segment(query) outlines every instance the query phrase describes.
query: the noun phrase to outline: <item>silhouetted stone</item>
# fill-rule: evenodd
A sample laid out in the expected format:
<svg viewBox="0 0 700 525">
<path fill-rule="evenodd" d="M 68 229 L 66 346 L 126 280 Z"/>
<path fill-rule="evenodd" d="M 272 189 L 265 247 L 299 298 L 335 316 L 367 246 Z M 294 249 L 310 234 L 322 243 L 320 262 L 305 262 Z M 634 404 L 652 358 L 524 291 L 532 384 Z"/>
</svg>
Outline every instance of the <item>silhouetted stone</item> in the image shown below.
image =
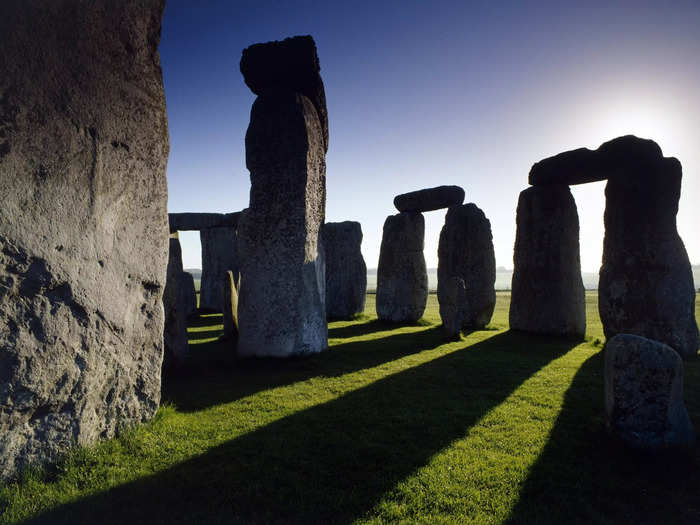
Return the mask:
<svg viewBox="0 0 700 525">
<path fill-rule="evenodd" d="M 236 229 L 231 227 L 217 227 L 200 230 L 200 237 L 202 249 L 202 272 L 200 286 L 200 308 L 212 309 L 218 311 L 223 311 L 224 305 L 224 287 L 223 283 L 225 272 L 231 270 L 237 275 L 239 271 L 240 264 L 238 254 Z"/>
<path fill-rule="evenodd" d="M 446 215 L 445 222 L 441 232 L 438 250 L 438 300 L 442 305 L 443 299 L 451 301 L 456 297 L 453 288 L 456 282 L 453 277 L 461 278 L 466 288 L 460 304 L 460 316 L 461 328 L 470 329 L 479 329 L 484 327 L 490 322 L 495 306 L 496 296 L 495 292 L 496 264 L 490 224 L 482 210 L 472 203 L 450 207 Z"/>
<path fill-rule="evenodd" d="M 236 280 L 232 271 L 227 271 L 223 280 L 224 292 L 223 326 L 224 328 L 224 338 L 230 340 L 235 340 L 238 336 L 238 293 Z"/>
<path fill-rule="evenodd" d="M 458 186 L 440 186 L 397 195 L 394 199 L 394 206 L 401 212 L 422 212 L 435 210 L 463 204 L 465 194 L 464 190 Z"/>
<path fill-rule="evenodd" d="M 521 192 L 518 203 L 516 219 L 517 228 L 514 255 L 514 267 L 509 318 L 511 329 L 543 334 L 577 337 L 584 337 L 586 324 L 585 309 L 585 293 L 581 275 L 579 245 L 579 226 L 576 205 L 568 187 L 552 185 L 531 187 Z"/>
<path fill-rule="evenodd" d="M 452 276 L 442 278 L 438 285 L 439 310 L 442 323 L 443 334 L 448 339 L 459 339 L 462 326 L 464 308 L 466 301 L 466 286 L 464 280 L 460 277 Z"/>
<path fill-rule="evenodd" d="M 164 94 L 158 52 L 163 1 L 116 2 L 111 0 L 77 1 L 50 1 L 2 0 L 0 14 L 0 284 L 0 478 L 31 462 L 51 458 L 77 443 L 83 445 L 150 418 L 159 406 L 164 322 L 162 302 L 168 254 L 167 193 L 165 169 L 168 155 L 168 136 Z"/>
<path fill-rule="evenodd" d="M 322 130 L 324 153 L 328 148 L 328 121 L 325 92 L 320 72 L 320 66 L 314 39 L 309 35 L 287 38 L 282 41 L 276 41 L 255 44 L 243 50 L 240 66 L 246 85 L 257 95 L 273 93 L 298 93 L 308 98 L 315 107 Z"/>
<path fill-rule="evenodd" d="M 238 318 L 239 322 L 238 354 L 242 356 L 284 356 L 320 352 L 327 347 L 327 329 L 325 303 L 325 268 L 323 248 L 320 237 L 325 214 L 325 153 L 322 130 L 316 110 L 309 99 L 299 94 L 261 94 L 253 105 L 250 124 L 246 136 L 246 161 L 251 174 L 250 206 L 240 217 L 238 232 L 241 262 Z"/>
<path fill-rule="evenodd" d="M 181 287 L 183 291 L 183 301 L 186 306 L 186 314 L 189 315 L 193 314 L 197 308 L 196 289 L 193 275 L 188 272 L 183 272 L 181 278 Z"/>
<path fill-rule="evenodd" d="M 695 441 L 695 435 L 683 399 L 683 364 L 679 354 L 667 345 L 634 335 L 619 334 L 608 341 L 605 346 L 605 410 L 607 427 L 614 436 L 637 448 L 654 450 L 668 447 L 691 446 Z"/>
<path fill-rule="evenodd" d="M 164 333 L 164 367 L 181 365 L 188 354 L 187 325 L 187 316 L 186 291 L 183 285 L 183 271 L 181 247 L 177 234 L 171 234 L 169 241 L 169 256 L 167 265 L 166 284 L 163 296 L 163 304 L 165 316 Z"/>
<path fill-rule="evenodd" d="M 682 170 L 677 158 L 664 158 L 655 142 L 639 140 L 639 144 L 632 144 L 626 154 L 618 148 L 608 147 L 616 151 L 616 175 L 610 178 L 606 187 L 605 233 L 599 289 L 599 308 L 605 334 L 608 339 L 619 333 L 630 333 L 660 341 L 672 347 L 685 358 L 695 356 L 700 345 L 695 317 L 695 292 L 691 266 L 685 248 L 676 228 L 676 218 L 681 187 Z"/>
<path fill-rule="evenodd" d="M 379 319 L 392 322 L 415 322 L 422 317 L 427 303 L 428 291 L 427 271 L 423 252 L 425 227 L 423 214 L 416 212 L 403 212 L 388 217 L 384 223 L 377 275 L 376 311 Z"/>
<path fill-rule="evenodd" d="M 180 231 L 200 231 L 208 228 L 223 227 L 229 227 L 236 228 L 238 221 L 241 212 L 236 212 L 227 214 L 217 213 L 169 213 L 169 226 L 171 232 Z"/>
<path fill-rule="evenodd" d="M 326 223 L 323 227 L 323 238 L 326 260 L 326 314 L 329 319 L 347 319 L 364 311 L 367 282 L 367 272 L 366 265 L 361 252 L 362 234 L 361 226 L 359 222 L 346 221 L 338 223 Z"/>
</svg>

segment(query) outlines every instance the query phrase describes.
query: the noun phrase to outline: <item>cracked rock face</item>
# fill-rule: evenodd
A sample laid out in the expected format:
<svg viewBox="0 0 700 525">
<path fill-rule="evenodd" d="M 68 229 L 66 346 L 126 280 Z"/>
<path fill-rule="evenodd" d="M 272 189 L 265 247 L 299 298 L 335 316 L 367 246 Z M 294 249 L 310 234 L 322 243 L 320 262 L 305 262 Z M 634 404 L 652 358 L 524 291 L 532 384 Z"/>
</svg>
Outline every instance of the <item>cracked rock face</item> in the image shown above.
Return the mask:
<svg viewBox="0 0 700 525">
<path fill-rule="evenodd" d="M 695 435 L 683 399 L 683 363 L 678 353 L 665 344 L 635 335 L 620 334 L 607 341 L 605 348 L 605 411 L 608 430 L 615 436 L 633 447 L 644 449 L 656 449 L 680 446 L 691 446 L 695 441 Z"/>
<path fill-rule="evenodd" d="M 68 447 L 113 435 L 116 430 L 151 418 L 159 404 L 164 322 L 162 299 L 168 253 L 167 193 L 165 171 L 168 154 L 168 133 L 158 48 L 163 1 L 58 0 L 54 2 L 7 0 L 2 3 L 0 61 L 0 275 L 0 477 L 8 477 L 28 462 L 51 458 Z"/>
</svg>

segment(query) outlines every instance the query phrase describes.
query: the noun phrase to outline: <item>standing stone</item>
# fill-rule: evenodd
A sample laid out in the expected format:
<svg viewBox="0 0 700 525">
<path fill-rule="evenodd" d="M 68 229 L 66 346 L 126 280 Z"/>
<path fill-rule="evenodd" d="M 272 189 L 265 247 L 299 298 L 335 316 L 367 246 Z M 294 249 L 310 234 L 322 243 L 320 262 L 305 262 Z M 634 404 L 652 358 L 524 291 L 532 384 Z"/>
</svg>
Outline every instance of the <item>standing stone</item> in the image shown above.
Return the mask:
<svg viewBox="0 0 700 525">
<path fill-rule="evenodd" d="M 633 447 L 652 450 L 678 446 L 691 446 L 695 441 L 695 435 L 683 399 L 683 363 L 678 353 L 665 344 L 634 335 L 618 334 L 605 344 L 605 367 L 604 372 L 606 425 L 612 434 Z"/>
<path fill-rule="evenodd" d="M 188 355 L 187 324 L 187 304 L 185 303 L 186 293 L 183 283 L 182 256 L 180 243 L 177 234 L 171 234 L 169 241 L 169 257 L 167 266 L 166 283 L 163 298 L 163 303 L 165 316 L 164 339 L 164 366 L 180 366 Z"/>
<path fill-rule="evenodd" d="M 249 85 L 254 84 L 259 95 L 253 105 L 250 123 L 246 136 L 246 162 L 251 175 L 250 207 L 241 214 L 238 229 L 241 269 L 238 318 L 239 322 L 238 355 L 243 356 L 271 356 L 282 357 L 319 352 L 327 347 L 327 329 L 325 303 L 325 269 L 324 252 L 320 237 L 325 215 L 325 153 L 327 143 L 319 113 L 325 116 L 325 98 L 319 112 L 319 99 L 308 99 L 304 85 L 317 86 L 322 91 L 315 48 L 307 43 L 300 46 L 297 57 L 294 46 L 286 47 L 285 56 L 291 64 L 308 62 L 317 66 L 288 70 L 285 63 L 275 60 L 255 62 L 252 57 L 268 57 L 266 52 L 245 55 L 240 67 Z M 283 74 L 279 83 L 259 84 L 248 76 L 248 72 L 264 73 L 269 66 L 270 79 L 288 72 L 290 82 L 286 84 Z"/>
<path fill-rule="evenodd" d="M 326 258 L 326 311 L 328 319 L 349 319 L 354 315 L 364 312 L 367 281 L 367 272 L 366 265 L 361 252 L 362 234 L 361 226 L 359 222 L 346 221 L 338 223 L 326 223 L 323 227 L 323 240 Z"/>
<path fill-rule="evenodd" d="M 423 252 L 425 224 L 423 214 L 416 212 L 403 212 L 386 218 L 384 225 L 377 274 L 376 310 L 379 319 L 392 322 L 416 322 L 421 318 L 427 304 L 428 288 L 427 270 Z"/>
<path fill-rule="evenodd" d="M 496 264 L 490 223 L 481 209 L 471 202 L 470 204 L 450 207 L 446 215 L 445 222 L 440 235 L 438 250 L 438 300 L 441 305 L 443 300 L 453 301 L 457 296 L 454 287 L 459 281 L 451 278 L 458 277 L 464 282 L 465 290 L 460 307 L 461 329 L 481 329 L 490 322 L 495 307 L 496 297 L 495 290 Z"/>
<path fill-rule="evenodd" d="M 235 340 L 238 336 L 238 293 L 236 280 L 232 271 L 227 271 L 223 280 L 224 286 L 224 304 L 223 315 L 224 339 Z"/>
<path fill-rule="evenodd" d="M 394 206 L 401 212 L 411 211 L 418 212 L 432 211 L 453 206 L 458 206 L 463 203 L 465 195 L 464 189 L 458 186 L 440 186 L 397 195 L 394 199 Z"/>
<path fill-rule="evenodd" d="M 695 314 L 695 292 L 691 266 L 683 243 L 676 229 L 676 218 L 681 187 L 682 167 L 676 158 L 664 158 L 659 147 L 651 141 L 623 139 L 604 144 L 608 164 L 615 167 L 615 173 L 609 179 L 606 187 L 605 232 L 599 290 L 599 311 L 605 334 L 608 339 L 619 333 L 631 333 L 666 343 L 686 358 L 696 356 L 700 345 Z"/>
<path fill-rule="evenodd" d="M 186 306 L 186 313 L 188 316 L 196 312 L 197 306 L 196 289 L 193 275 L 188 272 L 183 272 L 181 278 L 181 286 L 184 296 L 183 301 Z"/>
<path fill-rule="evenodd" d="M 217 227 L 200 230 L 200 237 L 202 248 L 202 270 L 200 290 L 200 307 L 222 312 L 224 307 L 224 280 L 225 272 L 231 270 L 237 275 L 240 267 L 237 244 L 236 228 L 231 227 Z"/>
<path fill-rule="evenodd" d="M 169 146 L 162 77 L 157 49 L 164 3 L 160 0 L 132 2 L 63 0 L 51 1 L 3 0 L 0 18 L 0 191 L 0 435 L 0 477 L 7 477 L 30 462 L 48 459 L 76 444 L 84 445 L 151 417 L 159 406 L 164 322 L 162 299 L 168 255 L 166 165 Z"/>
<path fill-rule="evenodd" d="M 533 186 L 520 193 L 516 217 L 516 235 L 510 311 L 510 329 L 550 335 L 574 337 L 584 337 L 586 324 L 585 309 L 585 291 L 582 283 L 579 248 L 579 224 L 575 202 L 568 187 L 564 185 Z"/>
<path fill-rule="evenodd" d="M 463 321 L 463 312 L 467 303 L 466 298 L 467 292 L 464 280 L 461 277 L 453 276 L 443 278 L 443 282 L 438 285 L 439 309 L 444 335 L 447 339 L 459 339 Z"/>
</svg>

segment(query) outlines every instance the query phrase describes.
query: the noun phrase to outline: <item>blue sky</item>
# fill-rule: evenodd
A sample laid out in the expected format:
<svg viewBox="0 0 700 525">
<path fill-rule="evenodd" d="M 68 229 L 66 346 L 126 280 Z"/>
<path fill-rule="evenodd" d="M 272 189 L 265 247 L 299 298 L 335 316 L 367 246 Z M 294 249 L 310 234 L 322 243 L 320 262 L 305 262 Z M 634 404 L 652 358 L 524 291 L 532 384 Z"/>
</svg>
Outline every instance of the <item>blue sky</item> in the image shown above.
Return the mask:
<svg viewBox="0 0 700 525">
<path fill-rule="evenodd" d="M 368 267 L 376 266 L 385 216 L 398 212 L 392 206 L 395 194 L 443 184 L 458 184 L 466 190 L 466 202 L 475 202 L 491 220 L 498 265 L 511 268 L 518 193 L 525 188 L 531 164 L 554 153 L 582 146 L 594 148 L 613 137 L 631 133 L 658 141 L 667 156 L 678 156 L 685 172 L 677 225 L 693 263 L 700 263 L 700 208 L 696 204 L 700 188 L 700 2 L 587 2 L 585 7 L 556 2 L 475 2 L 193 1 L 168 0 L 160 48 L 172 145 L 168 167 L 169 211 L 231 212 L 247 207 L 250 183 L 244 155 L 244 139 L 254 96 L 245 85 L 238 66 L 242 49 L 250 44 L 310 33 L 316 41 L 327 96 L 330 142 L 327 158 L 327 221 L 355 220 L 363 224 L 363 251 Z M 596 272 L 600 265 L 603 232 L 604 182 L 572 188 L 580 212 L 582 269 Z M 425 255 L 428 266 L 437 266 L 437 243 L 445 211 L 426 213 Z M 180 234 L 185 267 L 199 267 L 201 250 L 196 232 Z"/>
</svg>

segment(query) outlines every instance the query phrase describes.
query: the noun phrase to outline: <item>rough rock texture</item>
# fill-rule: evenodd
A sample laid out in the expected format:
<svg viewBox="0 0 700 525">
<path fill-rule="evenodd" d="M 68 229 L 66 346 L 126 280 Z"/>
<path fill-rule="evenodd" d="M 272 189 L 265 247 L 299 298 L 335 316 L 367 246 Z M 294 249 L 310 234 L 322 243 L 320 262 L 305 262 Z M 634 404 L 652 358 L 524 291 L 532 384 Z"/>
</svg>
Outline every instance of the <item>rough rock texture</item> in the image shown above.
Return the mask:
<svg viewBox="0 0 700 525">
<path fill-rule="evenodd" d="M 584 337 L 586 324 L 585 309 L 585 293 L 581 275 L 579 245 L 579 226 L 576 205 L 568 187 L 560 185 L 531 187 L 521 192 L 516 213 L 516 235 L 510 311 L 509 315 L 511 329 L 543 334 L 576 337 Z"/>
<path fill-rule="evenodd" d="M 324 152 L 328 150 L 328 119 L 324 86 L 320 73 L 320 66 L 316 48 L 313 38 L 307 35 L 288 38 L 284 40 L 255 44 L 243 50 L 240 66 L 246 85 L 257 95 L 280 92 L 297 93 L 306 96 L 315 107 L 321 126 Z"/>
<path fill-rule="evenodd" d="M 209 228 L 222 227 L 236 227 L 240 216 L 240 212 L 236 212 L 227 214 L 217 213 L 169 213 L 169 226 L 171 232 L 180 231 L 197 231 Z"/>
<path fill-rule="evenodd" d="M 241 262 L 238 317 L 239 321 L 239 337 L 238 352 L 240 356 L 285 356 L 319 352 L 327 347 L 327 329 L 325 303 L 325 266 L 323 248 L 320 237 L 325 215 L 325 152 L 323 132 L 316 109 L 308 98 L 299 93 L 261 94 L 253 104 L 250 123 L 246 136 L 246 161 L 251 174 L 250 206 L 240 217 L 238 232 Z"/>
<path fill-rule="evenodd" d="M 459 339 L 462 326 L 463 314 L 467 292 L 464 280 L 460 277 L 454 276 L 444 277 L 442 283 L 438 286 L 439 308 L 440 315 L 442 322 L 443 335 L 448 339 Z"/>
<path fill-rule="evenodd" d="M 232 271 L 227 271 L 223 280 L 224 294 L 223 324 L 224 328 L 224 338 L 231 340 L 237 339 L 238 335 L 238 293 L 236 280 Z"/>
<path fill-rule="evenodd" d="M 329 319 L 347 319 L 364 311 L 367 282 L 367 272 L 366 265 L 361 252 L 362 234 L 360 222 L 346 221 L 338 223 L 326 223 L 323 227 L 323 238 L 326 260 L 326 314 Z"/>
<path fill-rule="evenodd" d="M 236 229 L 232 227 L 217 227 L 200 230 L 200 238 L 202 249 L 202 271 L 200 287 L 200 308 L 212 309 L 221 312 L 224 308 L 224 282 L 225 272 L 231 270 L 236 276 L 239 271 L 240 263 L 238 253 Z"/>
<path fill-rule="evenodd" d="M 617 149 L 615 175 L 609 178 L 606 188 L 605 233 L 599 288 L 599 311 L 605 334 L 608 339 L 619 333 L 632 333 L 668 344 L 686 358 L 696 356 L 700 345 L 695 315 L 695 293 L 691 267 L 687 253 L 676 228 L 676 217 L 680 195 L 682 171 L 680 163 L 674 158 L 664 158 L 655 142 L 637 140 L 641 143 L 628 145 L 624 141 Z"/>
<path fill-rule="evenodd" d="M 172 234 L 169 240 L 169 256 L 167 266 L 166 284 L 163 296 L 163 302 L 165 318 L 164 335 L 164 367 L 181 365 L 188 354 L 187 324 L 188 306 L 185 301 L 186 297 L 186 291 L 183 285 L 184 275 L 183 271 L 181 246 L 176 234 Z"/>
<path fill-rule="evenodd" d="M 196 289 L 193 275 L 191 273 L 183 271 L 181 278 L 181 285 L 183 292 L 183 302 L 186 306 L 185 312 L 188 316 L 194 313 L 197 308 Z"/>
<path fill-rule="evenodd" d="M 425 224 L 423 214 L 416 212 L 403 212 L 386 218 L 384 225 L 377 275 L 376 311 L 379 319 L 392 322 L 415 322 L 422 317 L 427 303 L 428 291 L 427 269 L 423 252 Z"/>
<path fill-rule="evenodd" d="M 656 449 L 679 446 L 691 446 L 695 441 L 695 435 L 683 399 L 683 364 L 679 354 L 667 345 L 635 335 L 619 334 L 608 341 L 605 346 L 605 367 L 604 372 L 606 425 L 612 434 L 632 446 L 643 449 Z"/>
<path fill-rule="evenodd" d="M 0 191 L 3 200 L 0 206 L 0 477 L 6 477 L 28 462 L 48 458 L 76 443 L 85 444 L 114 434 L 115 429 L 151 418 L 159 404 L 164 322 L 162 299 L 168 255 L 167 193 L 165 171 L 168 154 L 168 137 L 164 93 L 157 49 L 164 1 L 4 0 L 0 17 Z"/>
<path fill-rule="evenodd" d="M 463 188 L 456 186 L 440 186 L 398 195 L 394 199 L 394 206 L 401 212 L 413 211 L 418 212 L 430 211 L 460 205 L 463 203 L 465 195 Z"/>
<path fill-rule="evenodd" d="M 452 277 L 460 277 L 466 288 L 459 306 L 460 310 L 461 328 L 470 329 L 484 328 L 490 322 L 495 306 L 496 296 L 495 292 L 496 266 L 490 223 L 482 211 L 473 203 L 468 204 L 450 207 L 446 215 L 445 222 L 440 235 L 438 250 L 438 301 L 442 304 L 443 299 L 449 301 L 456 300 L 456 292 L 453 288 L 457 282 Z"/>
</svg>

